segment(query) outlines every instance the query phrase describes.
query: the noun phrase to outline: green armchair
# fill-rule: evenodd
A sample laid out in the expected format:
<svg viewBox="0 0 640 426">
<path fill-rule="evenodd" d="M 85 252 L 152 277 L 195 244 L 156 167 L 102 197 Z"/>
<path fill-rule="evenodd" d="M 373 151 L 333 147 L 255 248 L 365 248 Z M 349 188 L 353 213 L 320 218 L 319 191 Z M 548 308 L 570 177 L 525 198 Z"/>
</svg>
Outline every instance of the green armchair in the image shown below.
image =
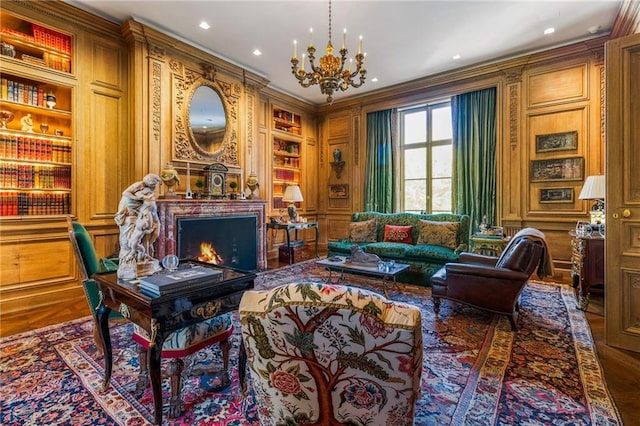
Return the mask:
<svg viewBox="0 0 640 426">
<path fill-rule="evenodd" d="M 98 259 L 90 234 L 83 225 L 67 216 L 67 225 L 69 236 L 79 267 L 82 283 L 87 301 L 89 305 L 94 324 L 93 329 L 93 333 L 96 344 L 98 356 L 102 356 L 103 352 L 103 343 L 99 331 L 99 327 L 97 317 L 97 310 L 100 300 L 96 282 L 90 277 L 94 274 L 101 271 L 115 271 L 117 268 L 117 259 Z M 124 319 L 117 311 L 112 311 L 110 315 L 110 319 Z"/>
</svg>

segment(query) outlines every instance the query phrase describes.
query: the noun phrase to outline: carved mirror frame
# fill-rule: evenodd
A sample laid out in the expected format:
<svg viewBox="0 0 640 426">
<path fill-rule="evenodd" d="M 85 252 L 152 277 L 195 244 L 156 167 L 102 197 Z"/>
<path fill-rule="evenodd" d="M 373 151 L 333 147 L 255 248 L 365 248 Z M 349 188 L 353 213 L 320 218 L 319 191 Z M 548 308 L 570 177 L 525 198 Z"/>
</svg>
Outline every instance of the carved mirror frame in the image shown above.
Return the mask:
<svg viewBox="0 0 640 426">
<path fill-rule="evenodd" d="M 240 85 L 225 81 L 218 77 L 214 66 L 205 64 L 200 72 L 184 68 L 184 73 L 174 72 L 173 77 L 173 88 L 175 95 L 175 114 L 174 118 L 175 128 L 175 159 L 206 164 L 217 162 L 233 166 L 239 164 L 238 157 L 238 141 L 237 137 L 238 121 L 238 107 L 241 90 Z M 220 98 L 222 102 L 226 120 L 226 128 L 224 136 L 219 148 L 212 152 L 204 149 L 197 142 L 190 127 L 190 118 L 191 102 L 197 89 L 203 86 L 211 88 Z"/>
</svg>

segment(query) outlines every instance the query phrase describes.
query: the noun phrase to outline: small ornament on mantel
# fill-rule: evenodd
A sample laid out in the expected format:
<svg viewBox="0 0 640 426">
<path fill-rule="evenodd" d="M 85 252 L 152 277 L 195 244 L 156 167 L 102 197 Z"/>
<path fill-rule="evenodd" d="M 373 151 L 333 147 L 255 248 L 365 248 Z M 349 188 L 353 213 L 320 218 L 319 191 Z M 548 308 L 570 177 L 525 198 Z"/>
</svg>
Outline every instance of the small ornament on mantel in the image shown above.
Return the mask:
<svg viewBox="0 0 640 426">
<path fill-rule="evenodd" d="M 177 171 L 171 163 L 167 163 L 165 167 L 161 172 L 160 177 L 163 183 L 167 186 L 167 190 L 162 198 L 168 199 L 179 198 L 175 191 L 174 186 L 181 182 Z"/>
<path fill-rule="evenodd" d="M 254 200 L 258 200 L 259 198 L 257 194 L 255 192 L 259 187 L 259 185 L 256 173 L 253 170 L 249 175 L 246 182 L 247 187 L 249 188 L 251 192 L 247 197 L 247 199 Z"/>
<path fill-rule="evenodd" d="M 192 199 L 193 197 L 193 193 L 191 189 L 190 182 L 191 182 L 190 173 L 190 164 L 191 163 L 187 162 L 187 179 L 185 195 L 185 199 Z"/>
</svg>

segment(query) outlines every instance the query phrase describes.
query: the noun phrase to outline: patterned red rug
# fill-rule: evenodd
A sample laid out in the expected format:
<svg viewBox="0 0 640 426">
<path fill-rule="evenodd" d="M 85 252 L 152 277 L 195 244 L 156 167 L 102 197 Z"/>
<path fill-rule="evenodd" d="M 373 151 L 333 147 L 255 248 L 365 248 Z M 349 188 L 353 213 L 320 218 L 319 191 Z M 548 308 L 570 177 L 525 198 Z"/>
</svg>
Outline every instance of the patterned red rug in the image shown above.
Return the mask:
<svg viewBox="0 0 640 426">
<path fill-rule="evenodd" d="M 429 289 L 403 285 L 389 292 L 391 298 L 421 306 L 423 316 L 424 358 L 421 398 L 418 403 L 416 425 L 497 425 L 520 424 L 589 425 L 622 425 L 605 383 L 588 325 L 583 312 L 577 309 L 571 287 L 537 282 L 529 282 L 522 295 L 518 333 L 511 332 L 508 320 L 457 304 L 443 301 L 439 317 L 435 317 Z M 135 392 L 138 368 L 135 345 L 130 338 L 131 324 L 125 323 L 113 324 L 114 368 L 110 388 L 104 393 L 99 390 L 103 372 L 101 359 L 97 359 L 89 318 L 78 320 L 0 339 L 0 378 L 1 424 L 6 425 L 85 425 L 138 425 L 151 424 L 153 407 L 150 389 Z M 252 396 L 240 401 L 237 371 L 234 364 L 234 383 L 222 392 L 211 392 L 207 377 L 186 379 L 182 389 L 187 413 L 177 419 L 164 419 L 164 425 L 258 425 Z M 262 288 L 298 281 L 320 282 L 329 275 L 311 261 L 260 274 L 255 287 Z M 347 276 L 348 283 L 381 291 L 380 281 L 357 276 Z M 218 362 L 220 358 L 216 349 L 205 349 L 194 356 L 196 363 Z M 236 332 L 231 358 L 237 359 L 239 336 Z M 167 379 L 163 385 L 165 402 L 169 400 L 169 383 Z"/>
</svg>

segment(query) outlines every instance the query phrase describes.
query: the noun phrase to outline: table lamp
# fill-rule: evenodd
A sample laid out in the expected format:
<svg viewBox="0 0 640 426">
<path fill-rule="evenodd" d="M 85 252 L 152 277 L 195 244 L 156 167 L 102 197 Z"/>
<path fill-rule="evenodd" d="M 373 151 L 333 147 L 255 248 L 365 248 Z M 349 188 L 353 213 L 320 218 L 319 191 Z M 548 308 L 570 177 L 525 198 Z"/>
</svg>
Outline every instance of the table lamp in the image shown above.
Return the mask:
<svg viewBox="0 0 640 426">
<path fill-rule="evenodd" d="M 295 185 L 291 185 L 286 187 L 282 200 L 285 202 L 289 202 L 288 211 L 289 216 L 291 222 L 295 222 L 297 216 L 296 207 L 295 203 L 304 201 L 299 186 Z"/>
<path fill-rule="evenodd" d="M 581 199 L 592 200 L 596 200 L 596 202 L 593 206 L 590 212 L 591 220 L 591 224 L 600 224 L 605 222 L 605 212 L 604 205 L 606 181 L 604 175 L 594 175 L 592 176 L 588 176 L 578 198 Z"/>
</svg>

